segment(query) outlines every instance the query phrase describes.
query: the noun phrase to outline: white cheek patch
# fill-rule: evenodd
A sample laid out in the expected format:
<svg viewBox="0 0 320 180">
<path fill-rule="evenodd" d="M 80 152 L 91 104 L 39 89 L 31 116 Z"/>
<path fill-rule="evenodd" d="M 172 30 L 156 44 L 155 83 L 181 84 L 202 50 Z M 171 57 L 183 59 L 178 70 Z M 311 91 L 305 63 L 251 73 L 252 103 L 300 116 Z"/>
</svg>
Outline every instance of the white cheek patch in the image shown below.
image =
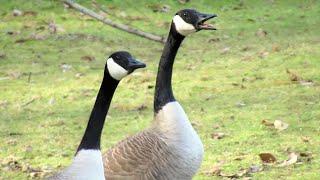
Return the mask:
<svg viewBox="0 0 320 180">
<path fill-rule="evenodd" d="M 194 26 L 193 25 L 186 22 L 178 15 L 175 15 L 173 19 L 173 21 L 175 25 L 176 30 L 181 34 L 181 35 L 186 36 L 192 33 L 196 32 L 196 30 Z"/>
<path fill-rule="evenodd" d="M 111 76 L 112 77 L 117 80 L 119 81 L 124 77 L 127 75 L 128 75 L 128 71 L 115 62 L 112 58 L 109 58 L 107 61 L 107 67 L 109 72 Z"/>
</svg>

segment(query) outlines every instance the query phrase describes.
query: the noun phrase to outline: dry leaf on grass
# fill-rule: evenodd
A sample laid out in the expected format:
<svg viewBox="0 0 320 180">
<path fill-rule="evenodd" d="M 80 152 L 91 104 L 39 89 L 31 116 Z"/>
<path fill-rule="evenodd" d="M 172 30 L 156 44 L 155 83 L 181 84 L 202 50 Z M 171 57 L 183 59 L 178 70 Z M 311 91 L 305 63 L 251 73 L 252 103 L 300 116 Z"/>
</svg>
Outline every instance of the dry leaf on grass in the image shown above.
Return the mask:
<svg viewBox="0 0 320 180">
<path fill-rule="evenodd" d="M 219 176 L 221 172 L 221 168 L 225 162 L 226 161 L 221 160 L 223 161 L 220 161 L 216 164 L 209 170 L 203 173 L 204 175 L 209 176 Z"/>
<path fill-rule="evenodd" d="M 233 179 L 237 178 L 241 178 L 249 173 L 247 169 L 241 169 L 236 173 L 228 174 L 221 172 L 220 171 L 219 176 L 224 177 L 230 178 Z"/>
<path fill-rule="evenodd" d="M 63 62 L 60 66 L 60 67 L 62 70 L 62 72 L 67 72 L 67 71 L 71 70 L 72 66 L 68 64 L 64 63 Z"/>
<path fill-rule="evenodd" d="M 293 72 L 288 69 L 286 71 L 289 76 L 291 81 L 297 81 L 295 82 L 303 80 L 300 76 Z"/>
<path fill-rule="evenodd" d="M 309 86 L 314 84 L 314 82 L 313 81 L 309 79 L 305 79 L 300 76 L 296 73 L 293 72 L 288 69 L 286 71 L 289 76 L 290 80 L 293 82 L 299 82 L 301 85 L 305 86 Z"/>
<path fill-rule="evenodd" d="M 306 142 L 310 142 L 310 137 L 304 136 L 300 139 L 302 139 L 302 141 L 308 143 Z"/>
<path fill-rule="evenodd" d="M 275 157 L 270 153 L 260 153 L 259 156 L 263 163 L 275 163 L 277 161 Z"/>
<path fill-rule="evenodd" d="M 0 52 L 0 59 L 2 59 L 6 58 L 6 54 Z"/>
<path fill-rule="evenodd" d="M 288 128 L 289 124 L 286 123 L 280 120 L 275 120 L 274 123 L 275 130 L 276 129 L 280 131 L 282 131 Z"/>
<path fill-rule="evenodd" d="M 268 33 L 266 33 L 268 32 L 264 30 L 260 28 L 261 29 L 258 29 L 257 33 L 256 31 L 256 36 L 261 37 L 259 38 L 266 37 Z"/>
<path fill-rule="evenodd" d="M 299 162 L 310 162 L 313 158 L 312 153 L 310 152 L 300 152 L 299 155 Z"/>
<path fill-rule="evenodd" d="M 263 167 L 258 165 L 252 165 L 250 166 L 248 171 L 250 172 L 248 173 L 256 173 L 262 171 L 263 171 Z"/>
<path fill-rule="evenodd" d="M 178 0 L 178 1 L 180 4 L 184 4 L 190 1 L 191 0 Z"/>
<path fill-rule="evenodd" d="M 17 40 L 16 39 L 15 43 L 23 43 L 32 39 L 28 38 L 22 38 Z"/>
<path fill-rule="evenodd" d="M 37 16 L 38 13 L 34 11 L 24 11 L 23 14 L 25 16 Z"/>
<path fill-rule="evenodd" d="M 228 54 L 226 53 L 230 52 L 231 48 L 230 47 L 226 47 L 221 50 L 221 54 Z"/>
<path fill-rule="evenodd" d="M 87 56 L 82 56 L 81 59 L 82 60 L 89 62 L 96 60 L 95 59 L 95 57 L 93 56 L 85 55 Z"/>
<path fill-rule="evenodd" d="M 269 127 L 273 127 L 274 125 L 274 123 L 265 119 L 261 121 L 262 124 Z"/>
<path fill-rule="evenodd" d="M 212 133 L 211 136 L 212 139 L 216 139 L 216 140 L 224 138 L 226 136 L 225 133 L 219 132 L 214 132 L 216 133 Z"/>
<path fill-rule="evenodd" d="M 298 159 L 298 155 L 295 153 L 293 152 L 289 154 L 289 159 L 284 161 L 277 166 L 279 167 L 283 167 L 291 165 L 296 163 Z"/>
</svg>

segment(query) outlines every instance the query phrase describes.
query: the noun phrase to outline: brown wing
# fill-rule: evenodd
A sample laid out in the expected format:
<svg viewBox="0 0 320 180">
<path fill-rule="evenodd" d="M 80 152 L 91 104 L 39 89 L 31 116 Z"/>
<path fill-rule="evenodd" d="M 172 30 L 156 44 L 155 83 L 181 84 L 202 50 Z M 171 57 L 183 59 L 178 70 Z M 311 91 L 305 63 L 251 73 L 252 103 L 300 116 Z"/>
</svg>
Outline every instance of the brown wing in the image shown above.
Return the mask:
<svg viewBox="0 0 320 180">
<path fill-rule="evenodd" d="M 106 153 L 105 153 L 103 158 L 104 162 L 105 175 L 106 179 L 159 179 L 165 179 L 161 173 L 162 169 L 166 167 L 166 157 L 169 153 L 168 148 L 166 144 L 159 135 L 154 133 L 150 131 L 144 131 L 126 139 L 120 142 Z"/>
</svg>

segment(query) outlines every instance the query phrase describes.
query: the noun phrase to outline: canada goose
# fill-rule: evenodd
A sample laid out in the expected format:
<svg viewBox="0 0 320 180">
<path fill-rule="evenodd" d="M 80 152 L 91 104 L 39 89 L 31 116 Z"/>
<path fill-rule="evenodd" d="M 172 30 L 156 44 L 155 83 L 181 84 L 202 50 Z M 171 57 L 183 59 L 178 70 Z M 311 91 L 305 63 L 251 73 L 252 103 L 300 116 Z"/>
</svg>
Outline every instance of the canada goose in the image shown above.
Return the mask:
<svg viewBox="0 0 320 180">
<path fill-rule="evenodd" d="M 104 75 L 101 86 L 99 91 L 84 134 L 80 144 L 76 152 L 75 156 L 71 165 L 61 172 L 49 178 L 49 179 L 60 180 L 100 180 L 104 179 L 104 172 L 102 159 L 102 155 L 100 151 L 100 142 L 101 134 L 107 113 L 114 93 L 116 89 L 118 84 L 122 78 L 131 73 L 136 69 L 145 67 L 145 64 L 134 59 L 128 52 L 123 51 L 119 51 L 114 53 L 108 58 L 105 66 Z"/>
<path fill-rule="evenodd" d="M 202 30 L 215 30 L 214 26 L 204 23 L 210 19 L 216 17 L 216 15 L 206 14 L 200 13 L 192 9 L 187 9 L 177 12 L 172 21 L 170 31 L 160 60 L 156 82 L 154 101 L 154 120 L 151 127 L 135 135 L 121 141 L 104 155 L 104 161 L 105 175 L 106 179 L 143 179 L 147 180 L 156 179 L 178 179 L 185 180 L 190 179 L 195 175 L 201 164 L 204 150 L 200 139 L 190 123 L 183 109 L 175 99 L 172 90 L 171 82 L 172 76 L 172 69 L 175 57 L 179 47 L 186 35 Z"/>
</svg>

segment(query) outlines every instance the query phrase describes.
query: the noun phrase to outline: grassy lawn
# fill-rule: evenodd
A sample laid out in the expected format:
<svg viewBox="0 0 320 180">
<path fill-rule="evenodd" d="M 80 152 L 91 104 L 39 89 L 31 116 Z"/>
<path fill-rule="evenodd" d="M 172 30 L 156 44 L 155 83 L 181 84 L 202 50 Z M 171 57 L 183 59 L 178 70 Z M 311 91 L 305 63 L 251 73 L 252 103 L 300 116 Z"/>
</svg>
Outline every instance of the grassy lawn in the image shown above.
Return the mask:
<svg viewBox="0 0 320 180">
<path fill-rule="evenodd" d="M 127 0 L 98 0 L 98 5 L 110 13 L 109 18 L 155 34 L 166 35 L 173 14 L 180 9 L 191 7 L 203 12 L 213 12 L 220 16 L 215 20 L 218 31 L 212 32 L 200 32 L 186 38 L 177 56 L 174 68 L 173 83 L 175 96 L 181 103 L 201 138 L 205 147 L 205 156 L 200 171 L 194 179 L 219 179 L 224 178 L 213 173 L 219 164 L 223 174 L 233 174 L 254 165 L 264 169 L 262 171 L 242 176 L 257 179 L 318 179 L 320 175 L 320 81 L 320 2 L 316 0 L 299 1 L 247 0 L 239 1 L 197 0 L 182 4 L 174 0 L 169 1 L 143 0 L 135 2 Z M 0 0 L 0 175 L 0 179 L 16 179 L 39 178 L 46 174 L 64 167 L 70 163 L 83 133 L 101 81 L 106 57 L 111 53 L 118 50 L 128 50 L 136 57 L 147 63 L 147 68 L 138 71 L 121 82 L 112 103 L 103 133 L 101 149 L 106 150 L 120 140 L 141 130 L 149 125 L 153 117 L 153 97 L 156 71 L 163 45 L 106 26 L 71 9 L 65 9 L 60 1 L 22 0 L 5 1 Z M 300 155 L 295 164 L 283 167 L 262 164 L 258 154 L 266 152 L 272 153 L 279 162 L 287 159 L 290 151 Z M 288 124 L 288 128 L 281 131 L 263 124 L 262 120 L 272 121 L 279 120 Z M 153 11 L 167 4 L 170 8 L 168 13 Z M 89 1 L 79 1 L 82 5 L 100 11 Z M 14 8 L 26 13 L 20 16 L 12 16 Z M 221 139 L 212 138 L 213 133 L 225 133 Z M 49 25 L 56 27 L 57 31 L 53 32 Z"/>
</svg>

